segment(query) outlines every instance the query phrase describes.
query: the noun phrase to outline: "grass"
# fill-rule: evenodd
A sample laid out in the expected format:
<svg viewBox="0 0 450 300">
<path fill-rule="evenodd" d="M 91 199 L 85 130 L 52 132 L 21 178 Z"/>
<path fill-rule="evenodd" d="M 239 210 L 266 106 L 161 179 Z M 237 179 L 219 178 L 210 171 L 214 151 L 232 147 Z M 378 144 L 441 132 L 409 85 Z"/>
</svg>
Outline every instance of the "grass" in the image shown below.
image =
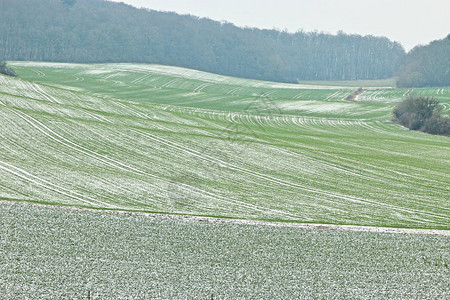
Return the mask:
<svg viewBox="0 0 450 300">
<path fill-rule="evenodd" d="M 313 87 L 265 82 L 227 77 L 179 68 L 148 65 L 84 65 L 17 62 L 11 64 L 22 79 L 0 77 L 0 123 L 3 127 L 0 142 L 0 198 L 90 208 L 213 216 L 227 218 L 414 228 L 449 229 L 450 142 L 449 138 L 408 131 L 390 122 L 391 111 L 403 91 L 395 89 L 371 89 L 360 95 L 355 103 L 343 100 L 353 89 L 317 86 Z M 424 94 L 439 94 L 444 105 L 450 103 L 450 88 L 414 90 Z"/>
<path fill-rule="evenodd" d="M 442 299 L 449 294 L 449 253 L 450 241 L 448 236 L 436 236 L 310 229 L 200 222 L 178 219 L 37 207 L 0 202 L 0 294 L 2 298 L 86 299 L 89 291 L 92 299 L 192 299 L 210 299 L 213 294 L 215 299 L 314 299 L 318 298 L 331 299 L 343 298 L 362 299 Z"/>
</svg>

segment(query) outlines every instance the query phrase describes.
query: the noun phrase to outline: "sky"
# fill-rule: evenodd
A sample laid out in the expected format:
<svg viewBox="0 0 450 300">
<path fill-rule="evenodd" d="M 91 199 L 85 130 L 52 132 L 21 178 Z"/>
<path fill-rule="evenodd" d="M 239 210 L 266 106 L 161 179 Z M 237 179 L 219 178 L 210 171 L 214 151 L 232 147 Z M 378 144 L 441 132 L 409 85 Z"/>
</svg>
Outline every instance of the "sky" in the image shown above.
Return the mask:
<svg viewBox="0 0 450 300">
<path fill-rule="evenodd" d="M 425 45 L 433 40 L 445 38 L 450 32 L 450 0 L 444 0 L 111 0 L 118 2 L 123 2 L 138 7 L 143 7 L 161 11 L 171 11 L 183 14 L 189 14 L 201 17 L 206 17 L 218 21 L 227 21 L 239 26 L 244 26 L 268 29 L 277 29 L 295 32 L 302 29 L 306 31 L 321 31 L 334 34 L 340 30 L 345 32 L 366 35 L 385 36 L 394 41 L 400 42 L 407 51 L 419 44 Z"/>
</svg>

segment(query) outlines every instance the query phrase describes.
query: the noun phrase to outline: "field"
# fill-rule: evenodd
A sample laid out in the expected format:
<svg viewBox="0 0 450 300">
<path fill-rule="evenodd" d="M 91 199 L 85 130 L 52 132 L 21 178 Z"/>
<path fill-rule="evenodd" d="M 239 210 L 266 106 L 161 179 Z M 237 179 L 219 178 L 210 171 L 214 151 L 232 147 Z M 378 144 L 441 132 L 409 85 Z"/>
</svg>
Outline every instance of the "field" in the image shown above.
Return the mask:
<svg viewBox="0 0 450 300">
<path fill-rule="evenodd" d="M 391 79 L 372 82 L 304 82 L 294 85 L 233 78 L 180 68 L 154 65 L 113 64 L 89 65 L 23 62 L 11 62 L 20 78 L 0 76 L 0 298 L 93 299 L 173 298 L 226 299 L 311 299 L 322 298 L 445 299 L 449 294 L 450 230 L 450 138 L 406 130 L 390 121 L 392 108 L 408 94 L 432 96 L 440 100 L 446 114 L 450 112 L 450 88 L 393 89 Z M 366 89 L 351 101 L 344 100 L 359 87 Z"/>
<path fill-rule="evenodd" d="M 318 85 L 296 85 L 265 82 L 227 77 L 174 67 L 123 64 L 97 65 L 16 62 L 11 64 L 22 79 L 0 77 L 0 122 L 3 128 L 0 143 L 0 198 L 6 200 L 89 208 L 288 222 L 342 224 L 389 227 L 449 229 L 450 220 L 448 196 L 450 191 L 450 142 L 448 138 L 409 131 L 390 122 L 392 108 L 406 91 L 389 88 L 370 87 L 353 102 L 342 100 L 356 88 Z M 421 95 L 437 96 L 447 109 L 450 102 L 450 88 L 409 90 Z"/>
<path fill-rule="evenodd" d="M 450 240 L 448 236 L 362 232 L 199 222 L 173 218 L 163 218 L 37 207 L 0 202 L 0 299 L 87 299 L 89 291 L 92 299 L 211 299 L 211 294 L 216 299 L 445 299 L 450 293 L 449 284 Z"/>
</svg>

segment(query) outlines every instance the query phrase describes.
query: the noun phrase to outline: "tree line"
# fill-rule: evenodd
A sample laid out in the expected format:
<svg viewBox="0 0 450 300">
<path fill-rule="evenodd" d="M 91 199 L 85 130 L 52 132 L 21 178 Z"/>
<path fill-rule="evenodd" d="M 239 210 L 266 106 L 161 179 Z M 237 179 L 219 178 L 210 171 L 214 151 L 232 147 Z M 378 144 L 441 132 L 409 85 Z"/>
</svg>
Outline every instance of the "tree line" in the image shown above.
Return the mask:
<svg viewBox="0 0 450 300">
<path fill-rule="evenodd" d="M 450 86 L 450 33 L 446 38 L 434 41 L 424 46 L 418 46 L 412 49 L 406 56 L 404 62 L 400 67 L 398 72 L 397 87 L 415 87 L 438 86 Z"/>
<path fill-rule="evenodd" d="M 353 35 L 340 32 L 334 35 L 317 32 L 302 32 L 290 33 L 285 31 L 238 27 L 230 23 L 174 13 L 135 8 L 129 5 L 101 0 L 0 0 L 0 59 L 92 63 L 125 62 L 150 63 L 179 66 L 220 74 L 240 77 L 283 82 L 296 82 L 300 80 L 365 80 L 386 78 L 397 76 L 397 87 L 450 86 L 450 36 L 423 46 L 417 46 L 406 54 L 402 46 L 383 37 Z"/>
<path fill-rule="evenodd" d="M 384 37 L 352 35 L 341 32 L 335 35 L 316 32 L 302 32 L 291 33 L 280 30 L 265 30 L 253 28 L 241 28 L 226 22 L 217 22 L 209 19 L 145 9 L 138 9 L 125 4 L 98 0 L 0 0 L 0 58 L 7 60 L 21 60 L 96 63 L 121 62 L 151 63 L 180 66 L 215 73 L 240 77 L 285 82 L 296 82 L 300 80 L 365 80 L 393 77 L 405 56 L 403 46 Z"/>
</svg>

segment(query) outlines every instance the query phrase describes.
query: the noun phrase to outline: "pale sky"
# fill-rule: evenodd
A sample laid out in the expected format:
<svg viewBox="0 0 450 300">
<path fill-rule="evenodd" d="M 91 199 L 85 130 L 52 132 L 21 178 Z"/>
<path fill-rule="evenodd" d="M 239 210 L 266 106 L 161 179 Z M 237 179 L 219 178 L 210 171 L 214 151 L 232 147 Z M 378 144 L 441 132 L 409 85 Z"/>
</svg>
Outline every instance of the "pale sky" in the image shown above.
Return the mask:
<svg viewBox="0 0 450 300">
<path fill-rule="evenodd" d="M 257 0 L 111 0 L 118 2 L 123 2 L 138 7 L 143 7 L 163 11 L 172 11 L 182 14 L 189 14 L 201 17 L 206 17 L 218 21 L 228 21 L 236 25 L 270 29 L 287 29 L 290 33 L 301 29 L 308 31 L 318 30 L 333 34 L 340 30 L 346 33 L 355 33 L 365 35 L 385 36 L 392 40 L 400 42 L 407 51 L 419 44 L 426 44 L 433 40 L 444 38 L 450 31 L 450 0 L 444 0 Z"/>
</svg>

